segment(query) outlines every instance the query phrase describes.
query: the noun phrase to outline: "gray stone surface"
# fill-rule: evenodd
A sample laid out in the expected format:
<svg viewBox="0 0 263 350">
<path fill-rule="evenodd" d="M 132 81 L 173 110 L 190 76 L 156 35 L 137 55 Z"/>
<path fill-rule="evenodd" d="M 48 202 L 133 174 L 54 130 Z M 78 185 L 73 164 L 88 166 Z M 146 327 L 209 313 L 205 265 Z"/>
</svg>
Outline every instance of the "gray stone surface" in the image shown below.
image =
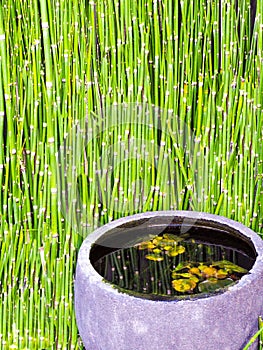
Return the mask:
<svg viewBox="0 0 263 350">
<path fill-rule="evenodd" d="M 256 233 L 234 221 L 214 215 L 194 212 L 177 211 L 155 212 L 140 214 L 130 217 L 117 220 L 94 231 L 82 244 L 78 258 L 75 285 L 75 306 L 78 328 L 87 350 L 220 350 L 241 350 L 249 339 L 257 330 L 257 324 L 258 316 L 262 314 L 263 302 L 263 242 Z M 158 215 L 167 218 L 177 216 L 185 217 L 193 221 L 200 218 L 210 221 L 217 221 L 226 226 L 233 227 L 252 241 L 258 255 L 255 263 L 249 274 L 243 276 L 239 282 L 222 294 L 195 300 L 167 301 L 155 301 L 132 297 L 113 289 L 111 285 L 102 281 L 102 277 L 96 272 L 90 262 L 89 257 L 91 245 L 108 230 L 124 223 L 144 217 L 154 217 L 158 219 Z M 257 349 L 257 342 L 250 349 Z"/>
</svg>

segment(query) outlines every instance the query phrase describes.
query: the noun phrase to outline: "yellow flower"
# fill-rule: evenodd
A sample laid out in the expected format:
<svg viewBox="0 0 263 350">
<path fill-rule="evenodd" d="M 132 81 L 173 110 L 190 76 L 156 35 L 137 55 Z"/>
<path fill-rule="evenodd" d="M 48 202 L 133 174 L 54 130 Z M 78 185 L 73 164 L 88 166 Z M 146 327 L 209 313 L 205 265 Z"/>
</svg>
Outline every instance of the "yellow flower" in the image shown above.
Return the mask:
<svg viewBox="0 0 263 350">
<path fill-rule="evenodd" d="M 202 273 L 207 277 L 214 276 L 216 275 L 217 271 L 214 267 L 209 266 L 209 268 L 207 265 L 206 267 L 202 269 Z"/>
<path fill-rule="evenodd" d="M 193 267 L 189 269 L 189 273 L 200 276 L 201 274 L 200 270 L 198 269 L 200 268 L 194 267 Z"/>
<path fill-rule="evenodd" d="M 165 259 L 161 256 L 157 254 L 149 254 L 145 256 L 146 258 L 146 259 L 154 261 L 161 261 Z"/>
<path fill-rule="evenodd" d="M 168 255 L 171 257 L 174 257 L 185 252 L 185 247 L 181 246 L 177 246 L 172 249 L 168 251 Z"/>
</svg>

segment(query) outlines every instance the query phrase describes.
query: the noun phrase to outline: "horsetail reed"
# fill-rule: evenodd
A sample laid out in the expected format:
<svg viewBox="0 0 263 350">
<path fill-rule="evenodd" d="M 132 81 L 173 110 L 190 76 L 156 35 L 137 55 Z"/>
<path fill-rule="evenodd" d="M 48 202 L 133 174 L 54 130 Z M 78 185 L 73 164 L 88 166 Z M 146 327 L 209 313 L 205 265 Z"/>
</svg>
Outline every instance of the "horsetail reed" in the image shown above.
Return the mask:
<svg viewBox="0 0 263 350">
<path fill-rule="evenodd" d="M 119 217 L 142 211 L 169 209 L 192 209 L 219 214 L 242 222 L 262 235 L 263 201 L 262 180 L 263 168 L 262 129 L 262 106 L 263 72 L 261 68 L 263 4 L 248 1 L 234 2 L 229 0 L 203 1 L 133 1 L 35 0 L 21 1 L 2 0 L 0 7 L 0 168 L 0 311 L 2 316 L 0 324 L 0 349 L 82 348 L 76 328 L 72 301 L 76 254 L 84 236 L 96 227 Z M 132 261 L 132 265 L 138 282 L 136 262 Z M 164 280 L 163 288 L 168 289 L 168 281 Z"/>
</svg>

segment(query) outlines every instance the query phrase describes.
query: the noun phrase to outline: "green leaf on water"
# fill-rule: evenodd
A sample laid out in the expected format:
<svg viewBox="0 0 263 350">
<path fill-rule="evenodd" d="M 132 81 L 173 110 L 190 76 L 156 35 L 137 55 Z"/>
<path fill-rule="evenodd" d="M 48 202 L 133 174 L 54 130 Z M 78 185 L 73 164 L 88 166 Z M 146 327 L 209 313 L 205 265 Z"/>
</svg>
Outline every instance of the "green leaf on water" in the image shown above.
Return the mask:
<svg viewBox="0 0 263 350">
<path fill-rule="evenodd" d="M 227 270 L 225 269 L 220 269 L 216 271 L 215 277 L 218 279 L 225 279 L 228 275 L 229 274 Z"/>
<path fill-rule="evenodd" d="M 176 272 L 182 270 L 186 268 L 190 268 L 191 267 L 191 263 L 189 262 L 179 262 L 175 269 L 172 270 L 172 272 Z"/>
<path fill-rule="evenodd" d="M 224 279 L 219 280 L 215 278 L 211 278 L 199 283 L 198 288 L 199 292 L 204 293 L 214 292 L 221 289 L 226 287 L 230 285 L 235 282 L 230 278 Z"/>
<path fill-rule="evenodd" d="M 195 282 L 196 283 L 200 282 L 198 277 L 193 275 L 190 273 L 180 273 L 172 272 L 172 278 L 175 279 L 182 278 L 182 277 Z"/>
<path fill-rule="evenodd" d="M 221 261 L 213 262 L 212 266 L 216 266 L 220 268 L 220 269 L 224 269 L 228 271 L 229 272 L 235 272 L 244 274 L 248 272 L 246 269 L 239 266 L 227 260 L 223 260 Z"/>
<path fill-rule="evenodd" d="M 194 276 L 190 273 L 186 273 L 188 272 L 184 273 L 172 272 L 172 278 L 175 279 L 178 277 L 182 277 L 187 278 L 193 277 Z"/>
<path fill-rule="evenodd" d="M 172 285 L 175 290 L 182 293 L 192 291 L 196 286 L 196 282 L 190 279 L 177 279 L 172 281 Z"/>
</svg>

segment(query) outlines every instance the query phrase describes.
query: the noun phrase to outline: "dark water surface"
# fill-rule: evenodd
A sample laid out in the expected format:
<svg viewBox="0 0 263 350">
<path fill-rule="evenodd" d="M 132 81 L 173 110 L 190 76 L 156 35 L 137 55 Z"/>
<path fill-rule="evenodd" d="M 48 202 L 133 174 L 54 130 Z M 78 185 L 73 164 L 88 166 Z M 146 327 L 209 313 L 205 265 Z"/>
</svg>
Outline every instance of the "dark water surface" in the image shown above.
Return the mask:
<svg viewBox="0 0 263 350">
<path fill-rule="evenodd" d="M 204 265 L 211 266 L 216 262 L 225 261 L 230 262 L 248 271 L 251 269 L 255 261 L 256 255 L 250 243 L 234 235 L 215 228 L 213 229 L 205 227 L 190 227 L 182 233 L 179 225 L 171 225 L 166 227 L 160 232 L 154 228 L 152 235 L 149 230 L 140 232 L 138 228 L 129 229 L 129 233 L 127 236 L 128 242 L 124 244 L 123 237 L 125 234 L 125 230 L 119 230 L 113 233 L 113 242 L 108 239 L 96 242 L 91 249 L 90 259 L 96 271 L 107 281 L 111 283 L 118 289 L 138 297 L 161 300 L 170 300 L 177 299 L 181 297 L 200 297 L 205 291 L 197 285 L 190 290 L 184 292 L 175 290 L 172 283 L 172 271 L 179 268 L 178 272 L 183 274 L 188 273 L 190 268 Z M 150 240 L 157 236 L 162 238 L 164 234 L 168 234 L 175 235 L 179 238 L 176 246 L 184 247 L 184 252 L 175 256 L 169 256 L 168 251 L 162 250 L 158 255 L 161 261 L 153 261 L 145 256 L 154 255 L 151 249 L 140 249 L 140 242 Z M 217 288 L 213 293 L 221 292 L 229 285 L 236 283 L 245 274 L 234 271 L 230 271 L 229 275 L 225 277 L 225 282 L 220 280 Z M 184 282 L 185 275 L 177 278 Z M 205 278 L 200 273 L 199 279 L 204 280 Z M 122 248 L 118 247 L 118 241 L 121 241 Z M 134 236 L 134 240 L 129 239 Z"/>
</svg>

